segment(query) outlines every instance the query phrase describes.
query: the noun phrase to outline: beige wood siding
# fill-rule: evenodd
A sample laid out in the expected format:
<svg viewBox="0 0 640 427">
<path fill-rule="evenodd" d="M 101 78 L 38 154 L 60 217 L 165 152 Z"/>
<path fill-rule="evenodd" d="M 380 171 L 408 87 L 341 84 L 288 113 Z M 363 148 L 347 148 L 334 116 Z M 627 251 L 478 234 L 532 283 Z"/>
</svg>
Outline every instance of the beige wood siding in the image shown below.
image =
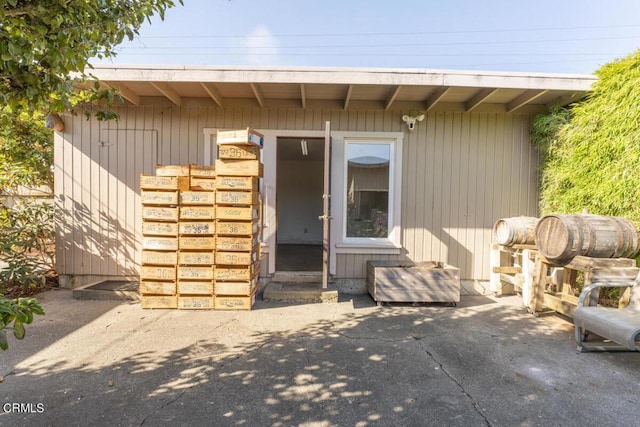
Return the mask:
<svg viewBox="0 0 640 427">
<path fill-rule="evenodd" d="M 402 202 L 402 256 L 340 254 L 337 259 L 337 278 L 365 278 L 365 262 L 369 259 L 441 260 L 460 267 L 463 279 L 488 279 L 490 234 L 494 221 L 502 217 L 537 214 L 536 153 L 528 139 L 528 114 L 507 114 L 500 112 L 432 112 L 410 133 L 401 119 L 403 111 L 279 108 L 251 108 L 243 107 L 220 109 L 201 105 L 199 101 L 185 100 L 183 108 L 161 104 L 155 106 L 122 108 L 120 121 L 100 122 L 80 116 L 64 116 L 68 131 L 56 136 L 55 160 L 56 164 L 55 187 L 60 218 L 57 245 L 58 273 L 65 275 L 136 275 L 139 261 L 140 229 L 139 173 L 154 173 L 156 163 L 169 164 L 204 163 L 203 128 L 242 128 L 302 130 L 323 130 L 325 121 L 330 120 L 334 131 L 366 131 L 405 132 L 403 155 Z"/>
</svg>

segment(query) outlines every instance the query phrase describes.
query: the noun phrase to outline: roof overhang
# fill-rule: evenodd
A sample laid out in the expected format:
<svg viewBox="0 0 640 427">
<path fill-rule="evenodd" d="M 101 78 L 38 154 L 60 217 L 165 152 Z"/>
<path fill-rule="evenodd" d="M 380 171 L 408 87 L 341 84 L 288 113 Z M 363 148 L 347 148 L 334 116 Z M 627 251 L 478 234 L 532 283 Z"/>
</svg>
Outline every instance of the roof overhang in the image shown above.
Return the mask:
<svg viewBox="0 0 640 427">
<path fill-rule="evenodd" d="M 87 71 L 100 80 L 104 86 L 117 89 L 129 104 L 143 105 L 152 98 L 161 97 L 178 106 L 182 106 L 185 100 L 196 98 L 204 99 L 221 109 L 247 102 L 258 108 L 274 106 L 293 105 L 305 109 L 330 105 L 344 109 L 361 108 L 386 110 L 408 108 L 427 111 L 448 105 L 467 112 L 489 106 L 510 113 L 526 107 L 538 110 L 548 109 L 553 104 L 565 105 L 583 98 L 597 78 L 592 75 L 489 72 L 412 69 L 264 67 L 155 66 L 111 66 L 99 65 Z"/>
</svg>

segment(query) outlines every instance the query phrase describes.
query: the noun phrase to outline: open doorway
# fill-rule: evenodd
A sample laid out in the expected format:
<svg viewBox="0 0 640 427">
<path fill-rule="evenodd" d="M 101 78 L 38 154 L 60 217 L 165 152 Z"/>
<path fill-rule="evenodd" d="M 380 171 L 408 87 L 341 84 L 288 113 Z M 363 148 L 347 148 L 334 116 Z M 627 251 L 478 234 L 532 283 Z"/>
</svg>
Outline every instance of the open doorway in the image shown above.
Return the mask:
<svg viewBox="0 0 640 427">
<path fill-rule="evenodd" d="M 277 162 L 276 175 L 277 197 L 276 204 L 277 226 L 276 243 L 277 241 L 276 271 L 322 271 L 322 222 L 317 218 L 322 214 L 323 206 L 324 138 L 308 138 L 282 137 L 277 139 Z"/>
</svg>

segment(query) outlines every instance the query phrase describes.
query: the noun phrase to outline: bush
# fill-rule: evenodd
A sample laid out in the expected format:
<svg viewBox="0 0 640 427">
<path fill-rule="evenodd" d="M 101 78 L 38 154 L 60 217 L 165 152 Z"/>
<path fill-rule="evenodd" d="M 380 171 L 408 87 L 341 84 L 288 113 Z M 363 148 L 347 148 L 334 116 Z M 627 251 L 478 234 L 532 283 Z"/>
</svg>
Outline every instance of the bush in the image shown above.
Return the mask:
<svg viewBox="0 0 640 427">
<path fill-rule="evenodd" d="M 9 349 L 6 331 L 11 330 L 17 339 L 23 339 L 26 335 L 24 324 L 30 324 L 33 320 L 33 315 L 43 315 L 44 311 L 41 305 L 33 298 L 20 298 L 13 300 L 0 297 L 0 349 L 5 350 Z"/>
</svg>

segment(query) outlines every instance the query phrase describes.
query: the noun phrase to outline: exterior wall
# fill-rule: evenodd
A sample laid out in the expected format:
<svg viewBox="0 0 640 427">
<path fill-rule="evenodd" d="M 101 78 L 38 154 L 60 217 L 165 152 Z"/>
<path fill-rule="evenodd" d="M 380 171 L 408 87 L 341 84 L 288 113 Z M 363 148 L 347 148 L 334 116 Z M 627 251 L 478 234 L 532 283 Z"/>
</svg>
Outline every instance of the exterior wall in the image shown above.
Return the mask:
<svg viewBox="0 0 640 427">
<path fill-rule="evenodd" d="M 467 113 L 458 108 L 432 112 L 410 133 L 401 118 L 403 111 L 371 109 L 344 110 L 336 106 L 325 109 L 231 107 L 220 110 L 196 99 L 179 108 L 158 100 L 152 106 L 120 108 L 120 121 L 100 122 L 80 116 L 65 115 L 66 132 L 56 134 L 55 163 L 55 191 L 59 217 L 57 240 L 57 266 L 60 276 L 137 276 L 139 260 L 140 228 L 139 173 L 154 173 L 156 163 L 167 164 L 205 163 L 203 128 L 243 128 L 249 126 L 258 129 L 323 130 L 325 121 L 331 121 L 332 131 L 404 132 L 402 194 L 402 250 L 400 255 L 371 255 L 339 254 L 336 261 L 336 278 L 364 278 L 367 259 L 441 260 L 460 267 L 463 279 L 487 280 L 489 276 L 489 252 L 492 226 L 498 218 L 521 215 L 535 216 L 537 212 L 537 154 L 529 142 L 528 129 L 530 114 L 505 114 L 498 109 Z"/>
</svg>

